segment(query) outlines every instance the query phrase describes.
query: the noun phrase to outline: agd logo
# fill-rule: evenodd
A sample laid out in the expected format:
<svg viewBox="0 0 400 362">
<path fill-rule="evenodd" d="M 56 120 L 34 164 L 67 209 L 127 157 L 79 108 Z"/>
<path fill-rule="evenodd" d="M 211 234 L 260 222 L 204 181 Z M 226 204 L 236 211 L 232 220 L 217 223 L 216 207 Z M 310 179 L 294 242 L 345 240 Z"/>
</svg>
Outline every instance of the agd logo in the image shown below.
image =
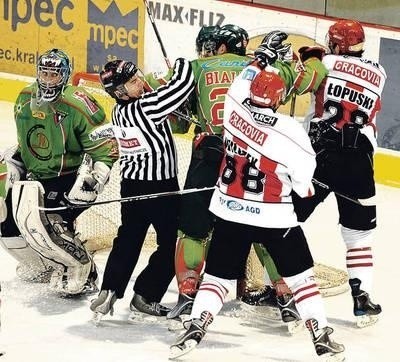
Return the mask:
<svg viewBox="0 0 400 362">
<path fill-rule="evenodd" d="M 138 63 L 139 15 L 139 8 L 136 1 L 132 1 L 129 7 L 123 6 L 121 1 L 117 0 L 89 0 L 88 5 L 88 12 L 89 34 L 87 45 L 87 72 L 99 72 L 106 62 L 117 59 L 127 59 L 131 60 L 136 64 Z"/>
</svg>

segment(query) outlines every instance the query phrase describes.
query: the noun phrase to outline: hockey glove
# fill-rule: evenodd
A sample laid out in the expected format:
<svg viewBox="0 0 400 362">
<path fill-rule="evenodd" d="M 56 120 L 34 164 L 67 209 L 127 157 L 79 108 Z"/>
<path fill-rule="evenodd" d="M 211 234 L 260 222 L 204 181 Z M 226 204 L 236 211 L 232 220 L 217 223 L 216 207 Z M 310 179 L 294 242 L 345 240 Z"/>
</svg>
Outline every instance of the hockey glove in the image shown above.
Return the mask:
<svg viewBox="0 0 400 362">
<path fill-rule="evenodd" d="M 325 120 L 320 120 L 316 121 L 314 118 L 310 123 L 309 137 L 314 150 L 319 151 L 323 149 L 329 149 L 336 148 L 339 143 L 339 139 L 340 133 L 332 124 Z"/>
<path fill-rule="evenodd" d="M 110 169 L 107 165 L 100 161 L 95 162 L 94 166 L 92 168 L 92 160 L 89 155 L 85 154 L 83 161 L 78 171 L 76 180 L 68 195 L 68 199 L 79 202 L 85 202 L 87 203 L 94 202 L 99 194 L 103 191 L 105 185 L 109 178 L 110 173 Z"/>
<path fill-rule="evenodd" d="M 281 43 L 289 37 L 286 33 L 277 30 L 269 33 L 264 37 L 261 43 L 254 53 L 255 58 L 258 59 L 259 67 L 263 68 L 274 63 L 278 58 L 283 58 L 291 49 L 291 44 L 283 44 Z"/>
<path fill-rule="evenodd" d="M 341 144 L 344 149 L 350 149 L 357 150 L 369 153 L 373 151 L 373 147 L 367 136 L 366 136 L 360 132 L 361 126 L 353 123 L 347 123 L 342 126 L 341 132 Z"/>
<path fill-rule="evenodd" d="M 305 47 L 301 47 L 298 51 L 300 56 L 300 60 L 304 63 L 307 59 L 315 57 L 321 61 L 327 50 L 323 48 L 318 46 L 303 46 Z"/>
</svg>

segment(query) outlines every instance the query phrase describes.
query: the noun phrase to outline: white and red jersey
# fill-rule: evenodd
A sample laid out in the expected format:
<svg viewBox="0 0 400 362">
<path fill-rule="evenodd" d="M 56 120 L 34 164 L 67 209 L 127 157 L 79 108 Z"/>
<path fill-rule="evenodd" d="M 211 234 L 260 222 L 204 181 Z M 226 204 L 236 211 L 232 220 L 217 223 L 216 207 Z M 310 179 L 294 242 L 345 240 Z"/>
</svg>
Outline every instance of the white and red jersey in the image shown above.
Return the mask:
<svg viewBox="0 0 400 362">
<path fill-rule="evenodd" d="M 345 123 L 355 123 L 363 127 L 360 131 L 367 136 L 374 148 L 376 148 L 376 115 L 381 108 L 381 97 L 386 79 L 386 72 L 382 66 L 369 60 L 362 58 L 349 56 L 331 55 L 326 55 L 323 59 L 323 63 L 327 68 L 329 73 L 316 92 L 312 97 L 310 114 L 306 119 L 319 118 L 327 120 L 338 129 L 341 129 Z"/>
<path fill-rule="evenodd" d="M 225 154 L 221 166 L 218 188 L 214 192 L 210 205 L 210 211 L 222 219 L 245 224 L 271 228 L 283 228 L 298 225 L 290 194 L 292 189 L 301 196 L 305 197 L 310 196 L 315 192 L 312 183 L 313 173 L 316 165 L 314 152 L 307 134 L 301 125 L 290 117 L 274 112 L 268 108 L 257 108 L 249 105 L 249 95 L 250 83 L 256 73 L 254 67 L 247 67 L 234 81 L 226 96 L 224 112 L 224 138 Z"/>
</svg>

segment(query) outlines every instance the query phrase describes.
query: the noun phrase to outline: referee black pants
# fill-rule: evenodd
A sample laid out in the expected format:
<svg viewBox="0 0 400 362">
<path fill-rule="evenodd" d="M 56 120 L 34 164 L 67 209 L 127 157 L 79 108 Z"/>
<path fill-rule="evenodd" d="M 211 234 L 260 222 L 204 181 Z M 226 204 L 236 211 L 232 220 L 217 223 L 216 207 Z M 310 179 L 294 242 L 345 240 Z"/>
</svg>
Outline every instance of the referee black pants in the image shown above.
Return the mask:
<svg viewBox="0 0 400 362">
<path fill-rule="evenodd" d="M 160 302 L 175 274 L 174 258 L 177 235 L 177 221 L 179 201 L 179 196 L 167 196 L 145 200 L 121 203 L 121 225 L 113 242 L 113 246 L 108 258 L 103 278 L 102 290 L 114 290 L 118 298 L 122 298 L 139 258 L 148 228 L 152 223 L 157 235 L 157 248 L 150 257 L 147 265 L 138 276 L 134 285 L 134 291 L 151 302 Z M 125 197 L 179 190 L 177 178 L 164 181 L 142 181 L 123 179 L 121 183 L 121 197 Z"/>
</svg>

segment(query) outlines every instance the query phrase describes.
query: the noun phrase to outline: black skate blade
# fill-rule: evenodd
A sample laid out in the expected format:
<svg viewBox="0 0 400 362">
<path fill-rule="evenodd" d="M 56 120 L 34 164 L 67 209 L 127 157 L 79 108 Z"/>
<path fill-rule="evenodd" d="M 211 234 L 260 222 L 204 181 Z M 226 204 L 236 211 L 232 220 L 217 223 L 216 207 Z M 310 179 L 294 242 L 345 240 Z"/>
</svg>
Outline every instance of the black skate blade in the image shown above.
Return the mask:
<svg viewBox="0 0 400 362">
<path fill-rule="evenodd" d="M 188 353 L 194 349 L 195 349 L 198 344 L 198 342 L 192 339 L 190 339 L 186 341 L 181 345 L 172 345 L 170 348 L 169 360 L 173 360 L 182 356 Z"/>
</svg>

